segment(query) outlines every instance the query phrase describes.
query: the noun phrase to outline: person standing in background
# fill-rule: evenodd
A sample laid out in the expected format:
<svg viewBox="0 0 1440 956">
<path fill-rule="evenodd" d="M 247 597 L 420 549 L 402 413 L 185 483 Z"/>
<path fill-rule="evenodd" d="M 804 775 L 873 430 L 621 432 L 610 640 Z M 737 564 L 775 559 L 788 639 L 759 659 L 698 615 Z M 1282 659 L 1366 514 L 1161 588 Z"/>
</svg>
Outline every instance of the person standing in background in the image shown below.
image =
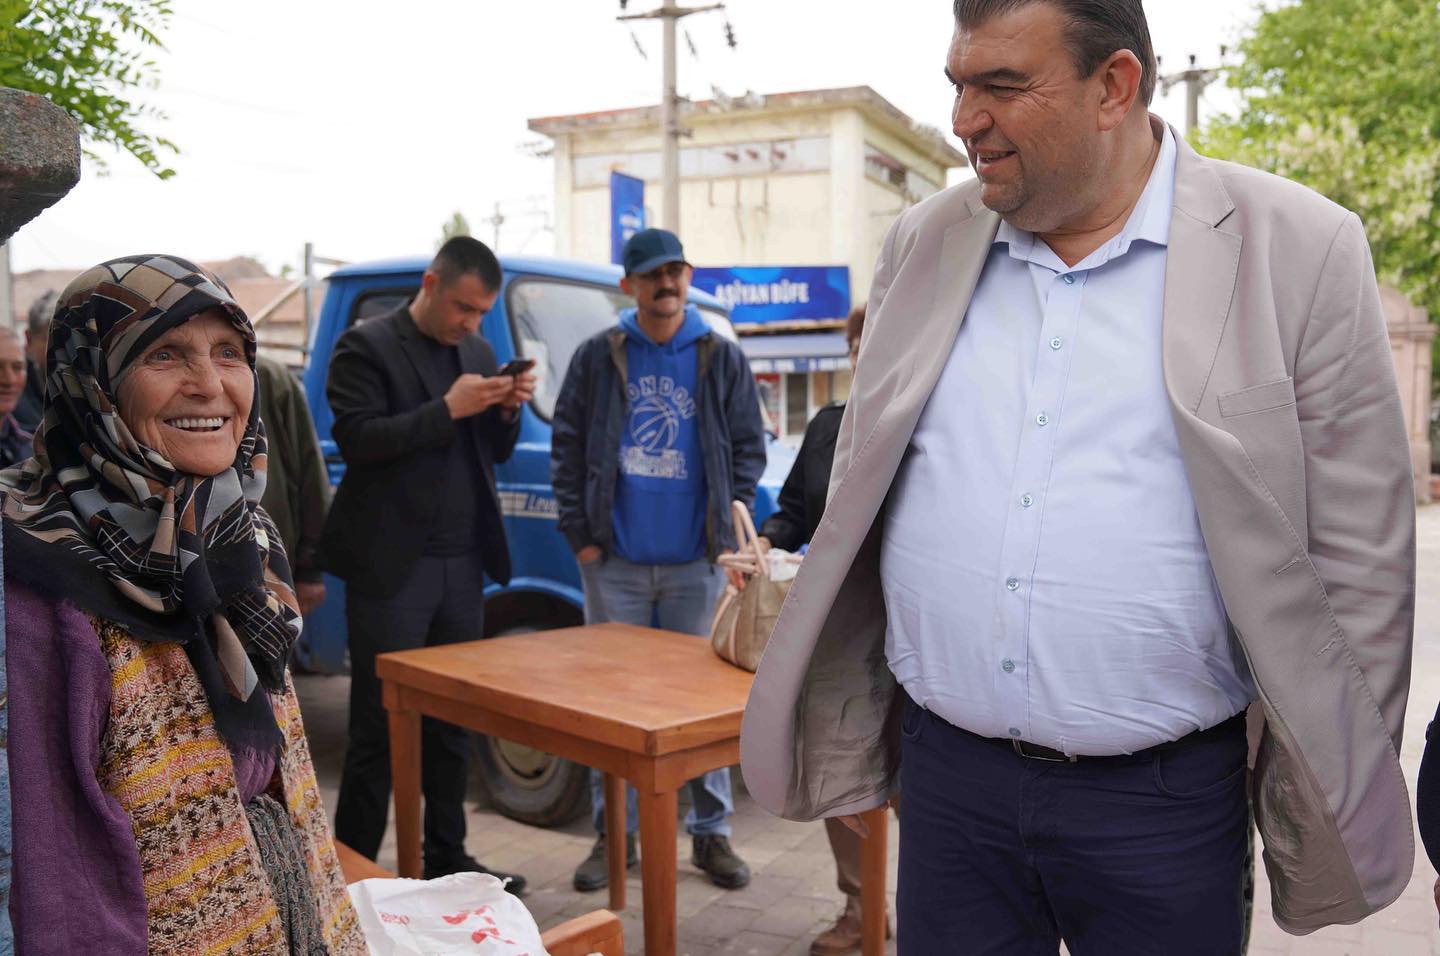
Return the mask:
<svg viewBox="0 0 1440 956">
<path fill-rule="evenodd" d="M 824 513 L 832 469 L 836 442 L 845 406 L 841 401 L 820 408 L 807 426 L 799 452 L 779 495 L 779 508 L 767 518 L 761 529 L 761 545 L 797 553 L 808 545 Z M 835 817 L 823 821 L 836 865 L 838 887 L 845 897 L 845 907 L 838 919 L 811 942 L 810 956 L 839 956 L 861 950 L 861 837 Z M 850 312 L 844 331 L 852 370 L 858 357 L 866 311 L 864 303 Z M 887 913 L 886 935 L 890 933 Z"/>
<path fill-rule="evenodd" d="M 733 548 L 732 501 L 751 506 L 766 458 L 755 382 L 739 346 L 715 333 L 687 298 L 692 272 L 677 236 L 665 230 L 648 229 L 637 233 L 624 245 L 622 291 L 636 299 L 636 308 L 620 312 L 618 325 L 588 338 L 573 355 L 552 419 L 552 482 L 559 510 L 559 527 L 576 553 L 584 586 L 586 623 L 619 622 L 705 636 L 725 577 L 714 564 L 719 554 Z M 689 781 L 693 807 L 684 824 L 692 836 L 692 862 L 723 889 L 747 886 L 751 871 L 729 845 L 732 799 L 728 767 Z M 588 858 L 574 872 L 574 886 L 584 892 L 608 885 L 602 777 L 592 770 L 592 807 L 597 839 Z M 636 796 L 627 788 L 627 862 L 635 864 Z"/>
<path fill-rule="evenodd" d="M 26 380 L 24 390 L 14 414 L 23 429 L 32 434 L 38 429 L 44 406 L 46 352 L 50 325 L 59 297 L 58 290 L 51 289 L 35 300 L 28 311 L 24 350 L 26 358 Z"/>
<path fill-rule="evenodd" d="M 373 860 L 386 830 L 391 782 L 388 722 L 374 665 L 379 653 L 483 638 L 484 578 L 504 584 L 510 580 L 511 565 L 493 467 L 509 458 L 519 435 L 521 407 L 534 395 L 534 374 L 498 375 L 494 350 L 477 331 L 498 296 L 504 274 L 491 249 L 469 236 L 458 236 L 441 245 L 414 299 L 395 311 L 354 326 L 339 338 L 329 372 L 327 394 L 334 413 L 333 435 L 348 466 L 326 521 L 321 550 L 325 567 L 346 582 L 346 611 L 352 670 L 348 745 L 335 818 L 336 837 Z M 427 717 L 422 723 L 423 852 L 425 880 L 464 871 L 491 872 L 464 850 L 468 741 L 464 729 Z M 514 894 L 524 891 L 524 878 L 496 872 Z"/>
<path fill-rule="evenodd" d="M 18 332 L 10 328 L 0 328 L 0 468 L 7 468 L 31 457 L 33 432 L 21 424 L 16 413 L 28 382 L 26 355 Z"/>
<path fill-rule="evenodd" d="M 278 529 L 290 561 L 295 581 L 297 599 L 302 615 L 309 615 L 325 598 L 324 579 L 319 560 L 319 548 L 330 497 L 330 483 L 302 386 L 284 365 L 261 354 L 256 361 L 262 415 L 269 442 L 268 480 L 261 503 Z"/>
</svg>

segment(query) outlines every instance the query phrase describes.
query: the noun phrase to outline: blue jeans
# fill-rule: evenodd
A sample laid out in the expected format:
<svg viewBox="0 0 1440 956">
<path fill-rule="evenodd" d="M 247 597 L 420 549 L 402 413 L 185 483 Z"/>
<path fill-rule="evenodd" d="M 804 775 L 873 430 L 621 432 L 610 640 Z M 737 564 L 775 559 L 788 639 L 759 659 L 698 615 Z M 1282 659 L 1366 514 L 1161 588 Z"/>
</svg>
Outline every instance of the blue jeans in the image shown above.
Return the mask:
<svg viewBox="0 0 1440 956">
<path fill-rule="evenodd" d="M 903 700 L 897 946 L 901 956 L 950 953 L 1055 956 L 1062 938 L 1074 956 L 1124 956 L 1163 953 L 1173 956 L 1215 956 L 1240 952 L 1243 926 L 1242 874 L 1249 834 L 1245 794 L 1247 742 L 1242 718 L 1172 748 L 1067 764 L 1033 760 L 950 725 L 907 699 Z"/>
<path fill-rule="evenodd" d="M 587 624 L 615 622 L 708 636 L 714 608 L 725 582 L 724 573 L 704 559 L 680 565 L 638 565 L 613 554 L 580 567 L 585 591 L 585 618 Z M 733 811 L 729 768 L 710 771 L 688 783 L 693 805 L 684 822 L 687 831 L 693 835 L 729 835 L 731 831 L 727 819 Z M 605 833 L 603 775 L 591 770 L 592 819 L 597 832 Z M 627 787 L 627 833 L 635 833 L 638 828 L 636 793 Z"/>
</svg>

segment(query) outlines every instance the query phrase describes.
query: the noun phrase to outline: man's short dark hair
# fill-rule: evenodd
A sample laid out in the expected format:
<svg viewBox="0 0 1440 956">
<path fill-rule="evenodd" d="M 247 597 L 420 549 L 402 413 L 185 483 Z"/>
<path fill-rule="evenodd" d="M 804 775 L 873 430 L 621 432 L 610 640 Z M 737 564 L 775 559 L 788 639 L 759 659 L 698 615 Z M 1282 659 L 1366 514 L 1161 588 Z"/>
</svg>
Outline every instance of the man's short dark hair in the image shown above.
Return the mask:
<svg viewBox="0 0 1440 956">
<path fill-rule="evenodd" d="M 27 327 L 29 332 L 35 335 L 46 335 L 51 321 L 53 317 L 59 296 L 58 290 L 50 289 L 32 303 L 29 309 L 27 319 Z"/>
<path fill-rule="evenodd" d="M 502 283 L 502 270 L 497 257 L 484 243 L 470 236 L 455 236 L 446 241 L 439 249 L 429 268 L 437 277 L 441 286 L 447 285 L 464 274 L 476 275 L 489 291 L 498 291 Z"/>
<path fill-rule="evenodd" d="M 1138 58 L 1143 70 L 1138 97 L 1148 106 L 1152 100 L 1157 81 L 1158 66 L 1155 57 L 1147 20 L 1140 0 L 954 0 L 954 12 L 957 23 L 964 27 L 977 26 L 995 17 L 1010 13 L 1035 3 L 1045 3 L 1059 10 L 1068 20 L 1066 42 L 1080 76 L 1089 77 L 1109 57 L 1118 50 L 1129 50 Z"/>
</svg>

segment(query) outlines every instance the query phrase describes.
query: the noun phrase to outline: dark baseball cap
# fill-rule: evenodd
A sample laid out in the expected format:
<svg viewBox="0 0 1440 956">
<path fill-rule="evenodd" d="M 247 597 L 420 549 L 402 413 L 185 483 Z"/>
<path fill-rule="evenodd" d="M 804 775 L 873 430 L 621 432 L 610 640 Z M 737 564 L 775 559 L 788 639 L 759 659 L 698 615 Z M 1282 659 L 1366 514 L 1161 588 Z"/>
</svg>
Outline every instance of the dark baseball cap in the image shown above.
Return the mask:
<svg viewBox="0 0 1440 956">
<path fill-rule="evenodd" d="M 675 262 L 686 262 L 681 242 L 675 234 L 663 229 L 649 228 L 635 233 L 625 244 L 622 255 L 622 262 L 626 275 L 645 274 L 665 264 Z"/>
</svg>

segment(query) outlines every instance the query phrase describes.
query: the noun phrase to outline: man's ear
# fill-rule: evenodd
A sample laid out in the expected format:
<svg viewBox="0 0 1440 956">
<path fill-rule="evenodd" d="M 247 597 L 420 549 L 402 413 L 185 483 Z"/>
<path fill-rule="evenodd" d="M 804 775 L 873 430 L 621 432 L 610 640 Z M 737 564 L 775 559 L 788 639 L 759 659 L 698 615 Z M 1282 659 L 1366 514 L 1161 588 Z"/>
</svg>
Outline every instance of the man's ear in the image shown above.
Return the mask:
<svg viewBox="0 0 1440 956">
<path fill-rule="evenodd" d="M 1143 75 L 1143 68 L 1135 54 L 1128 50 L 1117 50 L 1097 69 L 1102 84 L 1098 119 L 1100 131 L 1107 132 L 1119 126 L 1129 114 L 1137 102 Z"/>
<path fill-rule="evenodd" d="M 634 297 L 635 295 L 634 287 L 628 274 L 626 276 L 622 276 L 618 283 L 619 287 L 627 296 Z"/>
</svg>

